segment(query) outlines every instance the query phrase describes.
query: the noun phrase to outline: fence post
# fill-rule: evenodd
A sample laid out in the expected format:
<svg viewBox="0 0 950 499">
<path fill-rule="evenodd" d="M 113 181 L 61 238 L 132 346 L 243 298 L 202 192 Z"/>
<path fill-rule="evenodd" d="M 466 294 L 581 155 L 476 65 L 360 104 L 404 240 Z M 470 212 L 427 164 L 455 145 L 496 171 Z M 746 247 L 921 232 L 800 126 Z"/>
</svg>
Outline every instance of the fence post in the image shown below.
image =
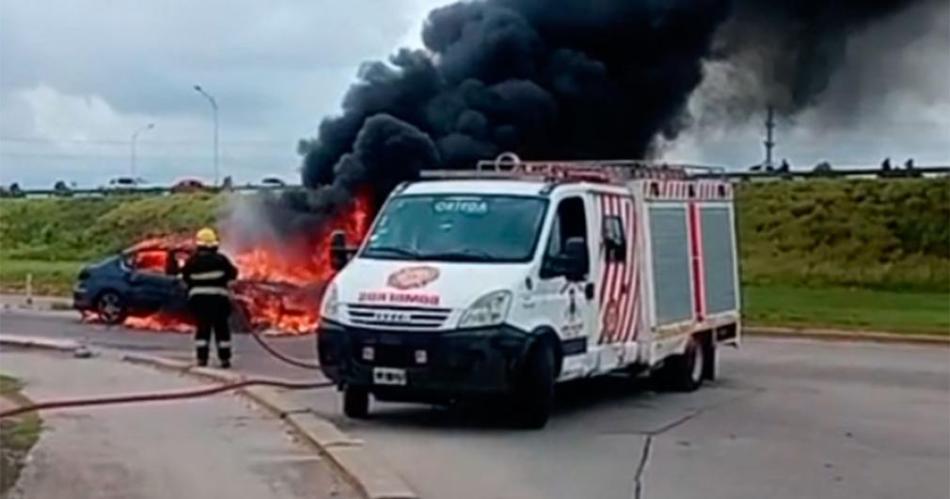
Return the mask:
<svg viewBox="0 0 950 499">
<path fill-rule="evenodd" d="M 27 273 L 26 278 L 26 304 L 32 308 L 33 303 L 32 288 L 32 273 Z"/>
</svg>

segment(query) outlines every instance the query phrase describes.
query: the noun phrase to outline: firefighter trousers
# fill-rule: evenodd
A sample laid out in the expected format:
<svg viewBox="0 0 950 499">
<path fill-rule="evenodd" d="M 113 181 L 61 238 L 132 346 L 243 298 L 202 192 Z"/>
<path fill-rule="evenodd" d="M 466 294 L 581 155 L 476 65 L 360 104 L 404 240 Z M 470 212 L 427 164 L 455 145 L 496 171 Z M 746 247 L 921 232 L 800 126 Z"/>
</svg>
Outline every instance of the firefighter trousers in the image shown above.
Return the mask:
<svg viewBox="0 0 950 499">
<path fill-rule="evenodd" d="M 223 363 L 229 363 L 231 358 L 231 335 L 229 321 L 231 305 L 230 300 L 227 296 L 215 295 L 195 295 L 189 298 L 189 307 L 197 325 L 195 337 L 196 356 L 199 364 L 206 364 L 209 356 L 210 342 L 213 333 L 218 358 Z"/>
</svg>

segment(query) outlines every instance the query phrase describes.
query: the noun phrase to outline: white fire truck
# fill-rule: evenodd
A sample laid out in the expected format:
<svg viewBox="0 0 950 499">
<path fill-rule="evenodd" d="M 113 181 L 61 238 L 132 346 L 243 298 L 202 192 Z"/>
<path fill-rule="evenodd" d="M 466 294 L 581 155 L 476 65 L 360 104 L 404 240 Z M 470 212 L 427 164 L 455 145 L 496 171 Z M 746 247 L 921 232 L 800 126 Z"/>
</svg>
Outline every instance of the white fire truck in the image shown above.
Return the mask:
<svg viewBox="0 0 950 499">
<path fill-rule="evenodd" d="M 526 162 L 509 153 L 466 172 L 424 172 L 422 180 L 402 184 L 392 192 L 359 250 L 347 250 L 341 233 L 334 236 L 331 255 L 340 270 L 324 294 L 317 349 L 324 373 L 344 391 L 344 414 L 357 418 L 368 416 L 369 400 L 441 403 L 468 397 L 487 397 L 507 401 L 521 425 L 541 428 L 550 416 L 555 383 L 617 372 L 648 373 L 664 388 L 691 392 L 716 375 L 717 347 L 724 343 L 738 344 L 740 335 L 739 290 L 732 185 L 722 180 L 694 177 L 689 167 L 665 167 L 625 161 Z"/>
</svg>

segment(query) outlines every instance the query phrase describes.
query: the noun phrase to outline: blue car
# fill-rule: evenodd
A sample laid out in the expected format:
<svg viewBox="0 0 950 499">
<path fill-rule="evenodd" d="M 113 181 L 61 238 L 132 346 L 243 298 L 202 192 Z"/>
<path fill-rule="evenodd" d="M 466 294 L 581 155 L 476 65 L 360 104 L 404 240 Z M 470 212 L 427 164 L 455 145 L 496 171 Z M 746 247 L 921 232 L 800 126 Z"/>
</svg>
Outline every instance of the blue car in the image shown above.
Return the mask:
<svg viewBox="0 0 950 499">
<path fill-rule="evenodd" d="M 95 314 L 106 324 L 121 324 L 127 317 L 148 315 L 161 311 L 186 315 L 187 291 L 178 276 L 178 262 L 182 260 L 183 252 L 169 250 L 164 259 L 170 265 L 164 265 L 164 269 L 155 267 L 154 263 L 142 258 L 145 251 L 155 256 L 156 250 L 138 250 L 132 249 L 87 266 L 80 271 L 73 292 L 74 308 L 82 312 Z"/>
</svg>

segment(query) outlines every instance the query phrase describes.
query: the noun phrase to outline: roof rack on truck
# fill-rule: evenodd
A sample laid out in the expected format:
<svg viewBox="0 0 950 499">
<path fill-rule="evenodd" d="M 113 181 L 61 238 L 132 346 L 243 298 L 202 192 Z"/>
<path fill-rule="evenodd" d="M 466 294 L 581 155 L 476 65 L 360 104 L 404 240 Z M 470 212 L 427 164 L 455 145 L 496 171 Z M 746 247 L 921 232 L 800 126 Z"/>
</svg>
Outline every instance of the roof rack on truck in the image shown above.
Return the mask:
<svg viewBox="0 0 950 499">
<path fill-rule="evenodd" d="M 562 161 L 523 161 L 513 152 L 504 152 L 493 160 L 482 160 L 477 163 L 475 170 L 428 170 L 421 172 L 421 176 L 428 179 L 467 178 L 490 179 L 537 179 L 547 181 L 580 181 L 616 183 L 637 179 L 686 180 L 698 174 L 707 177 L 725 173 L 724 168 L 671 163 L 647 160 L 584 160 Z"/>
</svg>

